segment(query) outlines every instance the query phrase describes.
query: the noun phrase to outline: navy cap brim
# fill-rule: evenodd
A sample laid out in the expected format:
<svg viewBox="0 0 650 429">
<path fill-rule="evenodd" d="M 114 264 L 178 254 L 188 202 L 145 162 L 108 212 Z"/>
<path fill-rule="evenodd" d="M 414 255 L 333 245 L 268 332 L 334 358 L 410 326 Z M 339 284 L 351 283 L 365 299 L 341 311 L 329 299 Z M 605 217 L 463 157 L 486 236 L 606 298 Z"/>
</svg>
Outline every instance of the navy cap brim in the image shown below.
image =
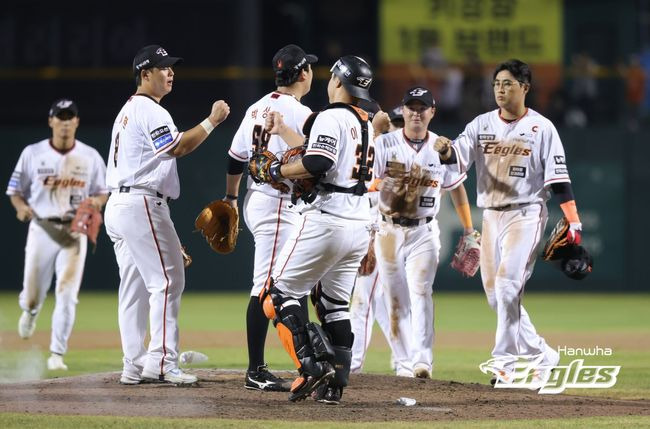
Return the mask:
<svg viewBox="0 0 650 429">
<path fill-rule="evenodd" d="M 160 61 L 155 64 L 154 63 L 154 67 L 162 68 L 165 67 L 169 67 L 183 62 L 183 58 L 177 57 L 171 57 L 167 56 Z"/>
<path fill-rule="evenodd" d="M 305 57 L 308 63 L 312 64 L 317 62 L 318 61 L 318 57 L 316 55 L 310 54 L 306 54 Z"/>
</svg>

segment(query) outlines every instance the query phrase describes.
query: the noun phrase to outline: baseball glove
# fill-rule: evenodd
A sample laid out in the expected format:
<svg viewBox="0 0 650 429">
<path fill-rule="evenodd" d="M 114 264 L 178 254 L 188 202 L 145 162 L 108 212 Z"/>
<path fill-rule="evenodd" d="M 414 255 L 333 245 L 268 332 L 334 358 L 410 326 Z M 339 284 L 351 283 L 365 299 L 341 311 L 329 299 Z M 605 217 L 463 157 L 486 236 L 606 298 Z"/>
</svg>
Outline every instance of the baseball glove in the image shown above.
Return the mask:
<svg viewBox="0 0 650 429">
<path fill-rule="evenodd" d="M 376 267 L 376 257 L 374 247 L 375 236 L 375 232 L 376 231 L 372 230 L 368 249 L 367 253 L 362 259 L 358 271 L 359 276 L 367 276 L 373 273 Z"/>
<path fill-rule="evenodd" d="M 103 221 L 101 213 L 92 203 L 91 198 L 86 198 L 81 203 L 71 224 L 71 230 L 73 231 L 82 233 L 88 236 L 89 240 L 96 246 L 98 234 Z"/>
<path fill-rule="evenodd" d="M 315 188 L 319 178 L 305 178 L 303 179 L 291 179 L 292 184 L 292 203 L 296 204 L 299 198 L 304 200 L 302 201 L 310 202 L 314 200 L 316 188 Z M 302 159 L 305 153 L 305 146 L 299 146 L 290 149 L 283 154 L 281 161 L 283 165 Z"/>
<path fill-rule="evenodd" d="M 465 235 L 462 235 L 459 241 L 450 266 L 461 273 L 465 277 L 473 277 L 479 269 L 480 261 L 480 245 L 481 235 L 477 230 Z"/>
<path fill-rule="evenodd" d="M 541 256 L 545 261 L 549 261 L 559 268 L 564 274 L 573 279 L 580 280 L 587 276 L 593 270 L 593 258 L 583 246 L 569 243 L 568 236 L 568 232 L 570 225 L 567 219 L 563 217 L 558 222 L 552 231 L 545 245 Z"/>
<path fill-rule="evenodd" d="M 200 212 L 195 221 L 195 228 L 199 230 L 210 246 L 216 253 L 227 254 L 233 251 L 235 247 L 239 230 L 239 215 L 237 210 L 229 204 L 221 200 L 215 200 L 210 203 Z"/>
<path fill-rule="evenodd" d="M 280 162 L 274 154 L 267 150 L 253 154 L 249 161 L 248 168 L 249 166 L 249 172 L 251 177 L 255 183 L 267 183 L 276 189 L 283 193 L 289 193 L 290 190 L 287 184 L 273 180 L 270 171 L 271 166 L 276 162 Z"/>
</svg>

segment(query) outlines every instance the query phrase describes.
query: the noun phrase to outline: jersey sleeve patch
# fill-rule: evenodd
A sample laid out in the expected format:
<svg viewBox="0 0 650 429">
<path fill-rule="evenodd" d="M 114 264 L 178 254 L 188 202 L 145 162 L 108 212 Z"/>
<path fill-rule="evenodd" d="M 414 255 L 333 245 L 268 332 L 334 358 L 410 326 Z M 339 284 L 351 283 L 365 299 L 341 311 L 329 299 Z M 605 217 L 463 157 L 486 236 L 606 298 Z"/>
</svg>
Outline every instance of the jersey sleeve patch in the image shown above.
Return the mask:
<svg viewBox="0 0 650 429">
<path fill-rule="evenodd" d="M 328 152 L 336 156 L 337 150 L 336 146 L 337 144 L 337 139 L 333 137 L 322 134 L 317 137 L 315 142 L 311 144 L 311 148 L 320 150 Z"/>
<path fill-rule="evenodd" d="M 150 134 L 153 144 L 156 150 L 158 150 L 173 141 L 173 137 L 170 130 L 169 126 L 165 125 L 151 131 Z"/>
</svg>

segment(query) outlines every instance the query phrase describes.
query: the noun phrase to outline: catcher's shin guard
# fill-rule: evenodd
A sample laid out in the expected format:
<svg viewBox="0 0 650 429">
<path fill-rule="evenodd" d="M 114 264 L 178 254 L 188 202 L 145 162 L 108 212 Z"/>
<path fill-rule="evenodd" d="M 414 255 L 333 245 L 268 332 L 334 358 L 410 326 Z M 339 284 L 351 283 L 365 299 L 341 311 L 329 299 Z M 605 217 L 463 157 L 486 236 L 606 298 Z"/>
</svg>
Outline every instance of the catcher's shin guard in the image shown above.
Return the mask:
<svg viewBox="0 0 650 429">
<path fill-rule="evenodd" d="M 348 384 L 351 364 L 352 354 L 351 347 L 333 346 L 335 355 L 333 360 L 335 372 L 334 378 L 330 382 L 330 386 L 339 387 L 346 387 Z"/>
<path fill-rule="evenodd" d="M 330 297 L 323 292 L 320 280 L 312 289 L 310 295 L 311 301 L 320 322 L 324 325 L 327 323 L 339 320 L 345 320 L 350 318 L 348 310 L 349 306 L 348 302 Z"/>
<path fill-rule="evenodd" d="M 320 326 L 314 323 L 306 323 L 305 328 L 308 335 L 309 342 L 299 349 L 297 353 L 301 366 L 299 370 L 301 375 L 294 382 L 291 389 L 290 401 L 298 401 L 304 399 L 320 386 L 328 383 L 331 378 L 335 376 L 335 369 L 330 363 L 335 357 L 335 351 L 326 334 Z"/>
</svg>

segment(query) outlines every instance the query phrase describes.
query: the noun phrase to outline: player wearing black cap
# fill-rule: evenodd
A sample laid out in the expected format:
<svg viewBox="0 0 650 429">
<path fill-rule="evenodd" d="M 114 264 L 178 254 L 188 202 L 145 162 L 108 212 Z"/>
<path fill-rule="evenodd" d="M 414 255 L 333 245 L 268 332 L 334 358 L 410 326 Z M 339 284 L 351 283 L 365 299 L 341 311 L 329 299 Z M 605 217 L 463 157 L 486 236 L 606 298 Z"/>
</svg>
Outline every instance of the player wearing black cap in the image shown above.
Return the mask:
<svg viewBox="0 0 650 429">
<path fill-rule="evenodd" d="M 249 303 L 247 308 L 246 317 L 249 362 L 245 380 L 245 387 L 252 390 L 275 391 L 289 391 L 290 384 L 272 374 L 267 368 L 264 357 L 264 350 L 269 322 L 263 312 L 258 296 L 276 264 L 279 251 L 286 241 L 293 226 L 299 222 L 300 216 L 291 200 L 288 185 L 285 193 L 264 183 L 259 184 L 248 178 L 247 191 L 243 205 L 244 219 L 255 240 L 254 273 Z M 291 44 L 279 49 L 272 59 L 276 89 L 263 97 L 248 108 L 229 150 L 225 200 L 237 209 L 238 191 L 244 167 L 251 156 L 258 151 L 269 150 L 280 157 L 289 147 L 280 137 L 271 135 L 263 128 L 270 111 L 277 111 L 284 117 L 285 125 L 301 136 L 304 122 L 312 112 L 299 101 L 310 91 L 313 75 L 311 65 L 319 59 L 314 55 L 307 54 L 298 46 Z"/>
</svg>

